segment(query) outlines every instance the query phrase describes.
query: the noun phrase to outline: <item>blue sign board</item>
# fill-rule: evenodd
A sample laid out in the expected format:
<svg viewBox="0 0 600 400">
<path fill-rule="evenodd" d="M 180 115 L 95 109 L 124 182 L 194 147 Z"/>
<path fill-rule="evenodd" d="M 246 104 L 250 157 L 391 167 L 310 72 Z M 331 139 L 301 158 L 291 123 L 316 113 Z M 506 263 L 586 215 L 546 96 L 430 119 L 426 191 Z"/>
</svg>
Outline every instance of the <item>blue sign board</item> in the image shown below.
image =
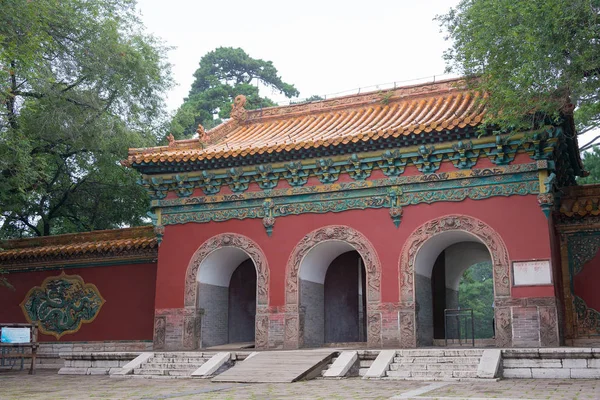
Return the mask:
<svg viewBox="0 0 600 400">
<path fill-rule="evenodd" d="M 19 343 L 30 343 L 30 328 L 13 328 L 3 327 L 2 329 L 1 327 L 0 343 L 12 343 L 10 344 Z"/>
</svg>

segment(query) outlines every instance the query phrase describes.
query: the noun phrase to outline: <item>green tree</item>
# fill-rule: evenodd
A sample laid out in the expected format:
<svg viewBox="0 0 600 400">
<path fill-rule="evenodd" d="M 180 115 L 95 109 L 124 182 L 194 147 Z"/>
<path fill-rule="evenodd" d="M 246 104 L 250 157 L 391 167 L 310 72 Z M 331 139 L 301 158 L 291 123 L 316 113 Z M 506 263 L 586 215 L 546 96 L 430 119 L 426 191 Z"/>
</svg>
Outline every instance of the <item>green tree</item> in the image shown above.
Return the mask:
<svg viewBox="0 0 600 400">
<path fill-rule="evenodd" d="M 136 174 L 120 166 L 118 161 L 125 158 L 128 147 L 153 145 L 158 141 L 153 132 L 164 130 L 165 122 L 162 94 L 171 84 L 169 66 L 165 61 L 165 47 L 155 38 L 144 33 L 142 23 L 136 18 L 135 0 L 4 0 L 0 17 L 0 150 L 0 238 L 41 235 L 109 228 L 142 223 L 148 202 L 145 191 L 136 184 Z"/>
<path fill-rule="evenodd" d="M 258 88 L 255 83 L 259 82 L 268 89 L 283 94 L 289 98 L 296 97 L 299 93 L 294 86 L 283 81 L 271 61 L 266 61 L 252 58 L 240 48 L 221 47 L 203 56 L 197 69 L 194 74 L 195 80 L 188 95 L 181 107 L 177 110 L 170 127 L 171 133 L 177 138 L 192 136 L 196 131 L 198 124 L 202 124 L 207 130 L 222 122 L 220 118 L 228 118 L 234 98 L 241 93 L 247 97 L 246 107 L 248 110 L 277 105 L 267 97 L 260 96 Z"/>
<path fill-rule="evenodd" d="M 586 177 L 577 179 L 578 184 L 589 184 L 600 183 L 600 149 L 598 146 L 594 146 L 590 151 L 583 152 L 583 159 L 584 169 L 590 173 L 590 175 Z"/>
<path fill-rule="evenodd" d="M 469 77 L 472 87 L 490 93 L 486 122 L 498 126 L 522 129 L 530 129 L 549 119 L 559 118 L 561 111 L 575 107 L 577 127 L 580 134 L 599 126 L 600 122 L 600 26 L 599 22 L 600 0 L 461 0 L 457 7 L 450 10 L 447 14 L 437 17 L 453 45 L 445 54 L 448 70 Z"/>
<path fill-rule="evenodd" d="M 491 304 L 494 302 L 492 268 L 491 262 L 483 262 L 469 267 L 464 273 L 459 286 L 459 306 L 464 309 L 473 309 L 474 320 L 475 324 L 475 338 L 490 338 L 494 336 L 492 320 L 493 321 L 494 310 Z"/>
</svg>

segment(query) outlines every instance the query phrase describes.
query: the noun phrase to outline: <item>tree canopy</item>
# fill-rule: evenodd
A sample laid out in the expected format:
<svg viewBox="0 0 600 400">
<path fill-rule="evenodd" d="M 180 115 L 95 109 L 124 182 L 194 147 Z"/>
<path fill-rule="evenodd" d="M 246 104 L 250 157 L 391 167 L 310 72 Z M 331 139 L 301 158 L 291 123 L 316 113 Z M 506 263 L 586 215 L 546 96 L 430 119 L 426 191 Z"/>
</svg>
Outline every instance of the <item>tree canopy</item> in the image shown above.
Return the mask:
<svg viewBox="0 0 600 400">
<path fill-rule="evenodd" d="M 579 134 L 600 126 L 600 26 L 599 22 L 600 0 L 461 0 L 457 7 L 452 9 L 446 14 L 437 17 L 453 45 L 445 54 L 448 70 L 471 78 L 470 83 L 474 88 L 490 93 L 486 122 L 498 126 L 523 129 L 531 128 L 540 122 L 536 117 L 557 119 L 561 112 L 575 107 L 577 126 Z"/>
<path fill-rule="evenodd" d="M 0 179 L 0 238 L 106 229 L 141 223 L 148 204 L 146 192 L 135 183 L 137 174 L 120 166 L 118 161 L 126 157 L 128 147 L 154 145 L 157 140 L 153 132 L 164 131 L 164 123 L 162 94 L 171 84 L 169 66 L 165 61 L 165 48 L 157 39 L 144 33 L 142 23 L 137 19 L 134 0 L 5 0 L 0 15 Z"/>
<path fill-rule="evenodd" d="M 255 83 L 257 80 L 268 89 L 283 94 L 289 98 L 298 96 L 299 92 L 292 84 L 287 83 L 282 80 L 272 62 L 251 58 L 242 48 L 221 47 L 204 55 L 200 61 L 199 67 L 194 74 L 195 79 L 188 96 L 176 113 L 171 124 L 171 133 L 177 138 L 192 136 L 196 131 L 198 124 L 202 124 L 207 130 L 219 124 L 222 118 L 228 118 L 234 98 L 240 94 L 245 95 L 247 100 L 246 105 L 247 109 L 275 106 L 274 102 L 268 98 L 260 95 L 258 87 Z"/>
<path fill-rule="evenodd" d="M 582 153 L 583 159 L 584 169 L 590 173 L 587 177 L 580 178 L 576 181 L 580 184 L 595 184 L 600 183 L 600 149 L 598 146 L 594 146 L 591 150 Z"/>
</svg>

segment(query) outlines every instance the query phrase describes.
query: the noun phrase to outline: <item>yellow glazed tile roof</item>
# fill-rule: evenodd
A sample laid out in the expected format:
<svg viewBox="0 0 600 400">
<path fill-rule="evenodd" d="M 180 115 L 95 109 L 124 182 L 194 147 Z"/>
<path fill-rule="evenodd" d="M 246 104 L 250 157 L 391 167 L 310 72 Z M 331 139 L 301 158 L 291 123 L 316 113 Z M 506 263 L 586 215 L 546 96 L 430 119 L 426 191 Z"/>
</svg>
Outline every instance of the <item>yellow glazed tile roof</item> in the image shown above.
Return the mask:
<svg viewBox="0 0 600 400">
<path fill-rule="evenodd" d="M 245 98 L 239 95 L 234 102 L 230 120 L 207 132 L 199 129 L 200 139 L 173 141 L 167 146 L 142 149 L 130 149 L 127 164 L 132 165 L 146 163 L 189 162 L 282 152 L 363 142 L 380 139 L 391 138 L 475 126 L 481 122 L 484 112 L 481 102 L 477 101 L 480 95 L 466 90 L 462 79 L 439 82 L 342 97 L 330 100 L 250 111 L 244 109 Z"/>
<path fill-rule="evenodd" d="M 4 249 L 0 254 L 0 263 L 32 260 L 52 258 L 67 258 L 79 256 L 101 256 L 109 253 L 114 254 L 120 254 L 136 250 L 153 249 L 157 247 L 157 241 L 152 226 L 145 227 L 71 234 L 34 238 L 11 240 L 0 242 L 0 248 Z"/>
</svg>

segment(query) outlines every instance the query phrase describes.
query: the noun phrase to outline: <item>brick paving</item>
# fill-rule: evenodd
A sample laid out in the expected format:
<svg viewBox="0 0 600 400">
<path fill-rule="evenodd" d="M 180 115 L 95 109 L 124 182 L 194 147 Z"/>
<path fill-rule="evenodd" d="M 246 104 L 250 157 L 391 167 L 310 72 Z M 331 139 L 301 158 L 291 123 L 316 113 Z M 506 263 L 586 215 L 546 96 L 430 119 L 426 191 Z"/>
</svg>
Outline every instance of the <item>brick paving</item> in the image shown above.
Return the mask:
<svg viewBox="0 0 600 400">
<path fill-rule="evenodd" d="M 575 400 L 600 399 L 600 380 L 520 380 L 458 382 L 429 382 L 382 380 L 363 380 L 356 378 L 337 380 L 316 380 L 286 384 L 233 384 L 215 383 L 194 379 L 158 379 L 112 378 L 105 376 L 58 376 L 55 371 L 41 370 L 34 376 L 30 376 L 23 372 L 0 372 L 0 399 L 145 399 L 149 400 L 170 399 L 205 399 L 209 400 L 282 399 L 306 400 L 311 399 L 418 399 L 423 400 L 494 399 L 498 400 L 519 399 L 570 399 Z"/>
</svg>

